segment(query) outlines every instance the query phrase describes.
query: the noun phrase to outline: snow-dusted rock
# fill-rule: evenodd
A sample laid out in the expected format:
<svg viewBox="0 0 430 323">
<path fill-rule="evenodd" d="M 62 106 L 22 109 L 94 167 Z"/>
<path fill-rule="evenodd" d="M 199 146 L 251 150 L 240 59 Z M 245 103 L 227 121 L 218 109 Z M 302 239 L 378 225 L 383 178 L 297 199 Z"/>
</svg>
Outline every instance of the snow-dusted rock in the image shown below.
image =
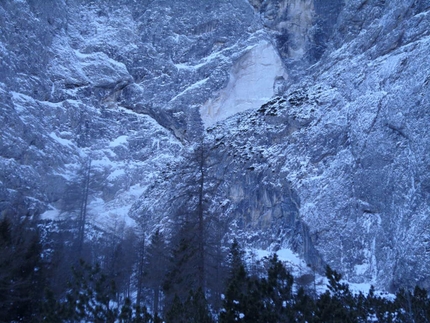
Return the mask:
<svg viewBox="0 0 430 323">
<path fill-rule="evenodd" d="M 208 210 L 227 221 L 226 236 L 238 235 L 253 246 L 270 250 L 289 248 L 315 266 L 331 265 L 357 283 L 371 282 L 384 288 L 395 288 L 402 284 L 429 286 L 430 226 L 428 213 L 430 197 L 429 85 L 429 1 L 294 0 L 172 1 L 28 1 L 8 0 L 0 2 L 0 211 L 4 214 L 22 213 L 52 218 L 74 217 L 78 214 L 82 204 L 83 185 L 89 185 L 88 218 L 93 224 L 109 228 L 118 221 L 152 230 L 156 226 L 166 226 L 174 206 L 171 201 L 185 189 L 183 175 L 190 165 L 188 150 L 203 139 L 208 148 L 207 187 Z M 85 175 L 89 170 L 90 182 L 85 184 Z"/>
</svg>

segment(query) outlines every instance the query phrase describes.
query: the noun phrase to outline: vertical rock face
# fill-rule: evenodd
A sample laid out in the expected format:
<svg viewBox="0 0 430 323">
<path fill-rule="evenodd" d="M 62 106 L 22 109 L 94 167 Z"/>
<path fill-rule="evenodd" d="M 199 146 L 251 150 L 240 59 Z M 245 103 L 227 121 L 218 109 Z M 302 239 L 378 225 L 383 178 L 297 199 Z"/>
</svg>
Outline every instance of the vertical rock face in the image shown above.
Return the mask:
<svg viewBox="0 0 430 323">
<path fill-rule="evenodd" d="M 337 22 L 338 16 L 344 4 L 344 0 L 327 1 L 323 0 L 316 1 L 312 0 L 283 0 L 271 1 L 249 0 L 261 18 L 264 26 L 273 39 L 292 79 L 296 82 L 305 74 L 304 71 L 309 65 L 313 64 L 319 60 L 325 51 Z"/>
<path fill-rule="evenodd" d="M 288 156 L 284 161 L 278 156 L 275 161 L 282 164 L 293 189 L 300 196 L 300 217 L 310 228 L 309 232 L 316 248 L 325 260 L 335 267 L 341 268 L 348 279 L 359 281 L 373 281 L 387 288 L 418 283 L 428 287 L 429 272 L 425 265 L 429 260 L 428 244 L 429 218 L 425 179 L 428 166 L 428 135 L 421 126 L 429 121 L 428 72 L 420 69 L 430 63 L 424 49 L 428 44 L 428 14 L 430 6 L 428 1 L 391 3 L 349 1 L 341 11 L 336 13 L 338 21 L 330 26 L 332 38 L 323 57 L 311 70 L 312 79 L 300 81 L 286 92 L 287 103 L 282 105 L 289 114 L 311 117 L 309 125 L 290 134 L 278 150 Z M 279 100 L 264 109 L 274 112 Z"/>
<path fill-rule="evenodd" d="M 429 1 L 298 0 L 170 1 L 7 1 L 0 2 L 0 121 L 2 125 L 0 141 L 0 210 L 2 214 L 25 213 L 58 219 L 77 216 L 83 199 L 82 181 L 91 159 L 88 205 L 88 219 L 94 224 L 108 228 L 120 220 L 134 226 L 136 221 L 147 229 L 168 225 L 168 218 L 181 204 L 175 202 L 192 177 L 189 149 L 200 143 L 207 149 L 205 163 L 208 212 L 218 215 L 230 225 L 222 231 L 226 236 L 237 235 L 252 245 L 274 250 L 289 246 L 314 265 L 328 263 L 354 282 L 370 282 L 384 288 L 417 283 L 429 288 L 430 235 L 429 208 L 430 199 L 429 92 Z"/>
<path fill-rule="evenodd" d="M 200 110 L 201 116 L 206 127 L 235 114 L 250 109 L 256 109 L 269 100 L 279 89 L 276 88 L 276 82 L 285 80 L 286 74 L 280 58 L 275 48 L 268 41 L 262 41 L 249 50 L 240 58 L 235 62 L 231 69 L 229 81 L 226 87 L 222 89 L 214 99 L 211 99 L 202 106 Z"/>
<path fill-rule="evenodd" d="M 279 33 L 277 37 L 278 45 L 284 57 L 295 60 L 299 60 L 303 58 L 312 38 L 311 30 L 314 25 L 315 19 L 315 12 L 314 1 L 310 0 L 285 0 L 274 2 L 265 2 L 260 9 L 264 20 L 267 27 Z"/>
</svg>

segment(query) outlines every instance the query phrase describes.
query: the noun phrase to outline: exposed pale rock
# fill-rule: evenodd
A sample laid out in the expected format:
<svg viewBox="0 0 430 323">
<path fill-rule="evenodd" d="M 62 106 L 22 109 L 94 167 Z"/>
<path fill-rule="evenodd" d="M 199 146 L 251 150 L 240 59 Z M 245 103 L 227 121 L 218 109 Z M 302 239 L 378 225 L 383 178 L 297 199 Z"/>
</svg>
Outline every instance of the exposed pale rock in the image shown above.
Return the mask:
<svg viewBox="0 0 430 323">
<path fill-rule="evenodd" d="M 217 122 L 235 114 L 250 109 L 256 109 L 266 102 L 275 94 L 275 89 L 276 81 L 287 77 L 280 58 L 274 47 L 267 41 L 263 41 L 253 47 L 235 62 L 230 73 L 230 78 L 226 88 L 222 89 L 213 99 L 209 99 L 200 109 L 201 116 L 206 126 L 209 126 Z"/>
</svg>

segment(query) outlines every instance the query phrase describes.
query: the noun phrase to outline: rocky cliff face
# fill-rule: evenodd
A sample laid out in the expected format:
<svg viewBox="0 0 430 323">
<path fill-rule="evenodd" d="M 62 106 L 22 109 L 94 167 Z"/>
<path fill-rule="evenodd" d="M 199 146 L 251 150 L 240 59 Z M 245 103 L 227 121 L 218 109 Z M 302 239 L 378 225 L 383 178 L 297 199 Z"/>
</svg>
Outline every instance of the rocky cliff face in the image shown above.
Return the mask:
<svg viewBox="0 0 430 323">
<path fill-rule="evenodd" d="M 382 288 L 394 288 L 404 284 L 430 286 L 430 220 L 429 215 L 430 191 L 429 89 L 430 1 L 411 1 L 239 0 L 229 1 L 51 1 L 9 0 L 0 4 L 0 117 L 2 126 L 0 142 L 0 207 L 3 214 L 23 213 L 57 219 L 78 216 L 82 206 L 84 187 L 88 186 L 88 218 L 91 223 L 108 228 L 119 222 L 143 226 L 148 230 L 161 225 L 166 226 L 175 200 L 191 176 L 189 150 L 203 144 L 208 210 L 230 225 L 222 230 L 227 236 L 239 235 L 251 245 L 273 250 L 290 247 L 309 263 L 318 266 L 328 263 L 354 282 L 371 282 Z"/>
</svg>

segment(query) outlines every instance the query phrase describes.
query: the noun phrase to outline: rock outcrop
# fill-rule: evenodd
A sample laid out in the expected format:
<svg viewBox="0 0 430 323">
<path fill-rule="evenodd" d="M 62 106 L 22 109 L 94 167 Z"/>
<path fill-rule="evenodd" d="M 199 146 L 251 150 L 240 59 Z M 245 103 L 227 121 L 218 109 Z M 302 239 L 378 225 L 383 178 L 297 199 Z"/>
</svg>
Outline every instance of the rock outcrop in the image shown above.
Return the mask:
<svg viewBox="0 0 430 323">
<path fill-rule="evenodd" d="M 329 264 L 353 282 L 369 282 L 386 289 L 415 284 L 430 288 L 430 216 L 430 140 L 427 128 L 430 123 L 430 82 L 428 49 L 430 45 L 430 1 L 424 0 L 362 1 L 291 0 L 175 1 L 153 0 L 138 1 L 41 1 L 7 0 L 0 4 L 0 121 L 2 125 L 0 141 L 0 211 L 4 214 L 24 214 L 56 219 L 75 217 L 81 212 L 83 195 L 88 190 L 88 218 L 91 223 L 108 229 L 121 221 L 131 226 L 144 226 L 146 230 L 169 225 L 167 219 L 175 206 L 172 202 L 192 177 L 189 151 L 199 145 L 205 146 L 205 165 L 208 212 L 218 215 L 230 225 L 222 231 L 226 236 L 237 235 L 251 245 L 272 250 L 288 246 L 314 266 Z"/>
</svg>

